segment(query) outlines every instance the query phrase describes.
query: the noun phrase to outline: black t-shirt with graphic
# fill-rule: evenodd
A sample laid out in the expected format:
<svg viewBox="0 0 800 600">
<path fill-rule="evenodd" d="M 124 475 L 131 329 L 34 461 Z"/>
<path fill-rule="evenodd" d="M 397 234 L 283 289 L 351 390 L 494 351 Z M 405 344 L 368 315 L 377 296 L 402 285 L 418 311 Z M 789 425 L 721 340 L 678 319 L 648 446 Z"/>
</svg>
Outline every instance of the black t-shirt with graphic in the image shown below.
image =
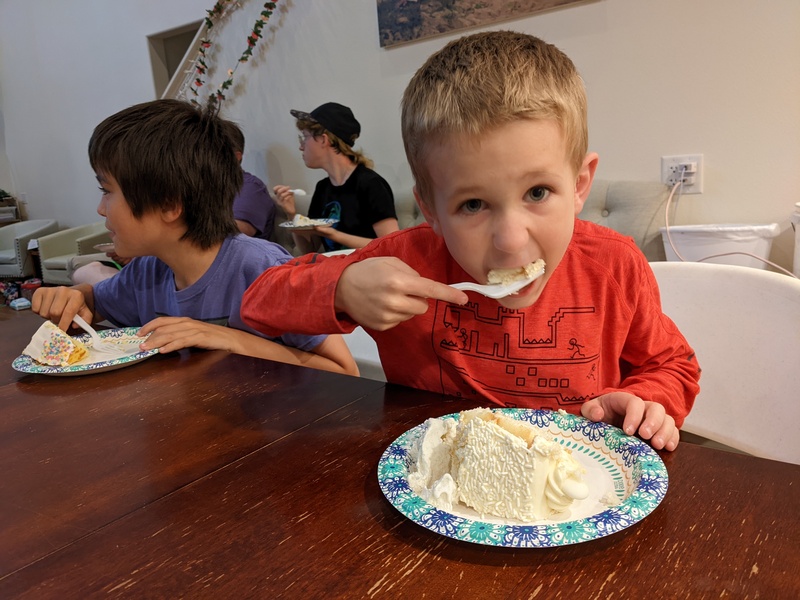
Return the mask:
<svg viewBox="0 0 800 600">
<path fill-rule="evenodd" d="M 392 191 L 388 183 L 379 174 L 363 165 L 358 165 L 348 179 L 340 186 L 334 186 L 328 177 L 319 181 L 316 186 L 309 209 L 308 217 L 313 218 L 323 218 L 338 219 L 338 223 L 333 226 L 344 233 L 367 238 L 375 238 L 374 223 L 389 218 L 397 218 Z M 323 237 L 325 251 L 338 250 L 344 247 Z"/>
</svg>

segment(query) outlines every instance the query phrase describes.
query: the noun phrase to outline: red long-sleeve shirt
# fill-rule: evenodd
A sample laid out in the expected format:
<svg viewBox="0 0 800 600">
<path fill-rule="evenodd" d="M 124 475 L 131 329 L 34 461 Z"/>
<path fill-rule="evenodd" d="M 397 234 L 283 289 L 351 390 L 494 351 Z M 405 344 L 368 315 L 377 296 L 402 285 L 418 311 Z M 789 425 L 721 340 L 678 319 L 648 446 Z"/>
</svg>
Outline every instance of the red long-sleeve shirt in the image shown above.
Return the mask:
<svg viewBox="0 0 800 600">
<path fill-rule="evenodd" d="M 578 220 L 569 248 L 534 306 L 523 309 L 506 309 L 496 301 L 470 292 L 470 301 L 465 307 L 430 299 L 428 311 L 384 332 L 366 330 L 376 341 L 387 381 L 458 397 L 481 398 L 500 406 L 560 409 L 579 415 L 582 402 L 611 391 L 625 391 L 662 404 L 680 427 L 698 392 L 699 368 L 692 349 L 672 321 L 662 313 L 657 285 L 648 263 L 632 240 L 606 228 Z M 358 324 L 335 313 L 334 296 L 338 279 L 346 266 L 369 257 L 394 255 L 428 279 L 449 283 L 471 279 L 449 255 L 443 240 L 424 224 L 380 238 L 349 256 L 329 257 L 311 254 L 266 271 L 246 292 L 242 305 L 243 321 L 271 336 L 288 330 L 298 333 L 348 333 Z"/>
</svg>

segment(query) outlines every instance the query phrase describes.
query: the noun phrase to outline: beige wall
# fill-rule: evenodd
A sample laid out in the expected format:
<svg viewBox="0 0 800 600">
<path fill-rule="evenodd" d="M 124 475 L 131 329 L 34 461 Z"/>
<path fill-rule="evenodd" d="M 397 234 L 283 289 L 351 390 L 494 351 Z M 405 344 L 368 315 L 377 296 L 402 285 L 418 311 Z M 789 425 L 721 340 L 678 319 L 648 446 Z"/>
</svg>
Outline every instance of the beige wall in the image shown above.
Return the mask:
<svg viewBox="0 0 800 600">
<path fill-rule="evenodd" d="M 779 222 L 784 230 L 773 248 L 773 260 L 791 268 L 793 239 L 788 218 L 800 195 L 800 2 L 793 0 L 597 0 L 493 26 L 531 32 L 561 47 L 572 57 L 586 80 L 590 103 L 590 146 L 601 155 L 599 176 L 609 179 L 658 180 L 662 154 L 704 153 L 705 160 L 705 194 L 682 197 L 675 222 Z M 106 116 L 130 104 L 155 98 L 145 36 L 203 18 L 211 0 L 173 0 L 161 3 L 139 0 L 100 3 L 87 0 L 2 0 L 0 12 L 0 187 L 27 195 L 31 217 L 53 216 L 67 226 L 95 220 L 96 186 L 86 158 L 86 143 L 93 127 Z M 233 97 L 225 105 L 225 114 L 242 124 L 248 139 L 244 167 L 274 184 L 283 183 L 310 189 L 323 172 L 306 170 L 299 157 L 290 108 L 308 109 L 330 99 L 350 105 L 364 127 L 360 143 L 400 196 L 410 193 L 412 183 L 399 136 L 399 99 L 405 84 L 424 59 L 458 33 L 384 50 L 378 46 L 375 0 L 295 0 L 282 3 L 255 58 L 238 69 Z M 243 0 L 242 8 L 218 26 L 217 63 L 223 71 L 235 65 L 246 34 L 264 2 Z"/>
</svg>

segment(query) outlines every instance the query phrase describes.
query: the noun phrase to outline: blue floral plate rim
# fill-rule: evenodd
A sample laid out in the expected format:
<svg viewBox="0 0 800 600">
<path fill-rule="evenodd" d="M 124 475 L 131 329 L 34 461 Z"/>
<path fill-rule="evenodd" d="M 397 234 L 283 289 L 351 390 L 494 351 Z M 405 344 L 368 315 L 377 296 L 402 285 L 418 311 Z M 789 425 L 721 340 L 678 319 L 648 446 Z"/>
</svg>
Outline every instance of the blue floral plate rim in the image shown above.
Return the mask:
<svg viewBox="0 0 800 600">
<path fill-rule="evenodd" d="M 659 455 L 646 443 L 609 424 L 592 422 L 583 417 L 544 409 L 493 408 L 509 417 L 527 422 L 550 432 L 557 441 L 571 448 L 580 462 L 597 461 L 599 470 L 612 478 L 619 504 L 613 505 L 599 505 L 583 517 L 564 521 L 521 524 L 482 520 L 448 512 L 429 504 L 410 489 L 407 479 L 410 465 L 408 451 L 425 429 L 425 422 L 408 430 L 389 445 L 380 458 L 377 470 L 379 485 L 385 497 L 405 517 L 433 532 L 462 541 L 492 546 L 520 548 L 546 548 L 582 543 L 614 534 L 639 522 L 654 511 L 666 494 L 668 486 L 667 470 Z M 441 417 L 459 419 L 458 412 Z"/>
<path fill-rule="evenodd" d="M 158 350 L 140 351 L 131 354 L 129 349 L 126 353 L 125 348 L 142 343 L 143 339 L 137 336 L 138 327 L 124 327 L 105 330 L 98 330 L 98 335 L 103 339 L 119 345 L 121 349 L 120 356 L 98 360 L 91 353 L 91 347 L 89 356 L 75 364 L 63 367 L 40 364 L 27 355 L 20 355 L 12 363 L 12 368 L 22 373 L 58 376 L 73 376 L 99 373 L 124 367 L 137 363 L 158 353 Z M 91 342 L 88 333 L 72 336 L 79 341 L 90 346 Z"/>
</svg>

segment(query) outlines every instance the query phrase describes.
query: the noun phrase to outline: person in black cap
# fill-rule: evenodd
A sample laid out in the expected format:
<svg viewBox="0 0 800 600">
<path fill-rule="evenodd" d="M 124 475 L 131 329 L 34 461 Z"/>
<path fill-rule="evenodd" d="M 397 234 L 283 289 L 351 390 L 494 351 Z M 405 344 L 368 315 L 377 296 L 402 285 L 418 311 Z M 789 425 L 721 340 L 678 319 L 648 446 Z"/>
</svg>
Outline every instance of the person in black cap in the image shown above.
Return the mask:
<svg viewBox="0 0 800 600">
<path fill-rule="evenodd" d="M 373 162 L 353 146 L 361 131 L 361 127 L 350 108 L 334 102 L 327 102 L 309 113 L 297 110 L 289 111 L 297 120 L 296 125 L 299 131 L 300 149 L 307 167 L 324 169 L 329 176 L 317 183 L 307 216 L 313 219 L 337 219 L 335 224 L 304 231 L 293 231 L 293 238 L 300 252 L 329 251 L 366 246 L 372 239 L 399 230 L 392 191 L 387 181 L 373 170 Z M 285 212 L 289 221 L 297 214 L 294 195 L 289 186 L 278 185 L 273 188 L 277 203 Z"/>
</svg>

